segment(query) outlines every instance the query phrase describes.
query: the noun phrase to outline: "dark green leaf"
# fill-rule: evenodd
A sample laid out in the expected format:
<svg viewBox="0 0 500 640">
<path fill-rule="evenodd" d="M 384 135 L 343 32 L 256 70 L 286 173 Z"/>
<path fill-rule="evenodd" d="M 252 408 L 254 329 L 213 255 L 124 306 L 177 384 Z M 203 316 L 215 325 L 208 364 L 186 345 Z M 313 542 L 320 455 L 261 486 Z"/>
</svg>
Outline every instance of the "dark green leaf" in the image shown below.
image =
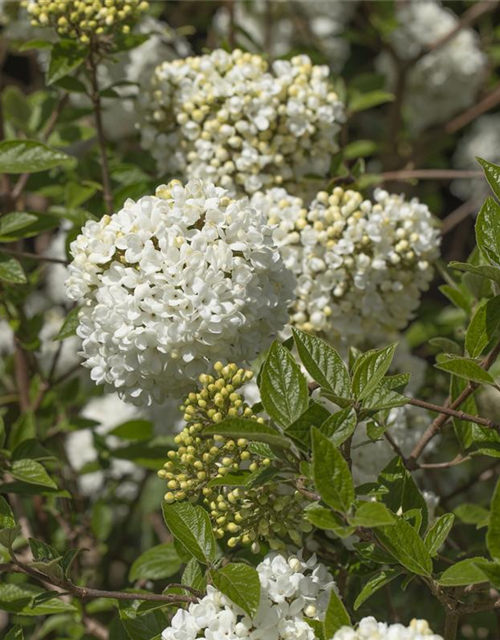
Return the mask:
<svg viewBox="0 0 500 640">
<path fill-rule="evenodd" d="M 330 598 L 323 625 L 325 638 L 332 638 L 335 633 L 343 626 L 351 626 L 351 622 L 350 617 L 343 603 L 340 598 L 334 590 L 331 590 Z"/>
<path fill-rule="evenodd" d="M 428 550 L 414 528 L 407 522 L 403 519 L 399 519 L 394 525 L 385 527 L 377 528 L 374 533 L 379 539 L 387 550 L 397 559 L 399 563 L 413 573 L 418 575 L 430 577 L 432 573 L 432 560 Z"/>
<path fill-rule="evenodd" d="M 479 365 L 476 361 L 467 358 L 453 357 L 441 358 L 435 365 L 436 368 L 448 372 L 465 379 L 475 382 L 486 384 L 494 385 L 495 382 L 491 374 Z"/>
<path fill-rule="evenodd" d="M 496 197 L 500 200 L 500 167 L 486 160 L 476 156 L 476 159 L 483 169 L 486 178 L 492 190 Z"/>
<path fill-rule="evenodd" d="M 468 272 L 487 278 L 492 280 L 498 284 L 500 284 L 500 268 L 494 266 L 486 265 L 474 265 L 466 263 L 462 263 L 454 261 L 449 263 L 450 267 L 461 271 Z"/>
<path fill-rule="evenodd" d="M 24 640 L 24 636 L 22 628 L 20 625 L 15 625 L 7 634 L 4 639 L 5 640 Z"/>
<path fill-rule="evenodd" d="M 351 386 L 349 374 L 341 358 L 335 349 L 327 344 L 322 340 L 299 330 L 293 329 L 293 334 L 296 346 L 301 360 L 305 368 L 311 376 L 321 387 L 326 395 L 332 395 L 336 398 L 351 398 Z"/>
<path fill-rule="evenodd" d="M 392 101 L 395 99 L 394 94 L 381 90 L 377 90 L 367 93 L 359 93 L 351 98 L 348 108 L 352 112 L 357 112 L 372 108 Z"/>
<path fill-rule="evenodd" d="M 285 429 L 285 434 L 294 439 L 304 451 L 309 451 L 311 444 L 311 427 L 321 428 L 321 426 L 330 415 L 327 409 L 317 402 L 312 401 L 309 406 L 302 415 Z"/>
<path fill-rule="evenodd" d="M 173 576 L 180 570 L 182 563 L 178 556 L 173 543 L 165 543 L 153 547 L 141 554 L 133 563 L 129 575 L 129 580 L 132 582 L 139 579 L 143 579 L 154 580 L 167 578 Z"/>
<path fill-rule="evenodd" d="M 61 328 L 57 334 L 54 338 L 54 342 L 55 341 L 63 340 L 76 334 L 76 330 L 78 326 L 79 322 L 79 313 L 80 309 L 78 307 L 74 307 L 67 315 Z"/>
<path fill-rule="evenodd" d="M 459 562 L 446 569 L 437 581 L 441 586 L 451 587 L 454 586 L 465 586 L 482 583 L 486 581 L 485 573 L 475 564 L 483 558 L 471 558 Z"/>
<path fill-rule="evenodd" d="M 242 563 L 231 563 L 218 570 L 211 573 L 212 579 L 215 586 L 220 591 L 252 618 L 257 611 L 260 600 L 260 580 L 257 572 L 254 568 Z"/>
<path fill-rule="evenodd" d="M 86 48 L 81 46 L 78 42 L 69 40 L 60 40 L 53 45 L 51 58 L 46 80 L 48 86 L 66 76 L 81 65 L 85 61 L 87 54 Z"/>
<path fill-rule="evenodd" d="M 206 511 L 202 507 L 187 502 L 183 503 L 175 503 L 171 504 L 163 503 L 163 512 L 165 521 L 171 533 L 189 553 L 202 563 L 209 564 L 215 559 L 216 553 L 216 544 L 210 520 Z"/>
<path fill-rule="evenodd" d="M 321 425 L 320 429 L 321 433 L 327 437 L 335 446 L 339 446 L 349 438 L 353 434 L 357 424 L 357 417 L 356 412 L 352 407 L 348 407 L 333 414 Z"/>
<path fill-rule="evenodd" d="M 388 584 L 403 573 L 400 569 L 386 569 L 378 573 L 367 582 L 357 597 L 353 606 L 354 610 L 357 610 L 371 595 L 384 586 Z"/>
<path fill-rule="evenodd" d="M 372 528 L 377 527 L 394 525 L 397 521 L 395 515 L 389 511 L 385 504 L 375 502 L 367 501 L 359 503 L 354 516 L 350 520 L 351 524 L 360 527 Z"/>
<path fill-rule="evenodd" d="M 422 514 L 422 523 L 425 531 L 428 520 L 427 507 L 425 501 L 414 481 L 410 473 L 405 467 L 401 459 L 396 457 L 384 468 L 378 478 L 378 483 L 382 486 L 387 488 L 387 492 L 380 497 L 384 503 L 394 513 L 398 513 L 400 509 L 404 513 L 413 509 L 419 509 Z"/>
<path fill-rule="evenodd" d="M 285 427 L 296 421 L 308 406 L 308 389 L 306 379 L 289 351 L 278 342 L 274 342 L 270 349 L 263 368 L 261 376 L 260 388 L 262 403 L 268 415 L 278 424 Z"/>
<path fill-rule="evenodd" d="M 366 398 L 373 392 L 386 373 L 390 366 L 398 343 L 393 343 L 387 347 L 380 349 L 371 350 L 361 355 L 356 362 L 353 373 L 353 381 L 352 386 L 355 396 L 360 399 Z"/>
<path fill-rule="evenodd" d="M 0 219 L 0 237 L 5 236 L 14 231 L 17 231 L 29 225 L 37 220 L 37 216 L 24 212 L 15 212 L 4 215 Z"/>
<path fill-rule="evenodd" d="M 33 173 L 46 170 L 66 164 L 74 161 L 71 157 L 59 151 L 39 142 L 32 140 L 5 140 L 0 143 L 0 172 L 11 174 L 28 173 Z"/>
<path fill-rule="evenodd" d="M 313 458 L 313 476 L 316 487 L 324 502 L 337 511 L 347 514 L 355 499 L 355 494 L 353 480 L 347 463 L 341 454 L 330 441 L 317 429 L 313 427 L 312 432 Z"/>
<path fill-rule="evenodd" d="M 330 509 L 322 506 L 317 503 L 312 503 L 306 507 L 304 512 L 307 519 L 315 526 L 321 529 L 328 530 L 332 530 L 338 537 L 343 538 L 350 536 L 355 532 L 355 527 L 353 526 L 346 525 L 339 515 Z"/>
<path fill-rule="evenodd" d="M 200 565 L 195 558 L 190 558 L 192 559 L 188 562 L 182 575 L 182 584 L 191 587 L 200 591 L 204 591 L 206 588 L 207 581 Z"/>
<path fill-rule="evenodd" d="M 227 418 L 220 423 L 208 427 L 203 430 L 203 435 L 218 435 L 230 437 L 240 437 L 265 443 L 282 448 L 291 448 L 291 442 L 280 434 L 276 429 L 252 419 L 238 418 Z"/>
<path fill-rule="evenodd" d="M 489 197 L 485 202 L 478 215 L 475 228 L 477 244 L 482 254 L 488 263 L 494 266 L 500 266 L 500 207 L 496 201 Z"/>
<path fill-rule="evenodd" d="M 53 489 L 57 489 L 55 482 L 51 479 L 43 466 L 34 460 L 28 459 L 18 460 L 13 462 L 10 472 L 13 477 L 23 482 L 51 488 Z"/>
<path fill-rule="evenodd" d="M 486 542 L 487 548 L 492 558 L 496 560 L 500 560 L 500 479 L 496 486 L 490 505 L 490 512 L 488 528 L 486 538 Z"/>
<path fill-rule="evenodd" d="M 443 515 L 436 519 L 436 520 L 432 527 L 430 528 L 425 537 L 424 542 L 431 556 L 432 557 L 436 556 L 439 550 L 444 543 L 453 525 L 455 517 L 454 515 L 449 513 Z"/>
<path fill-rule="evenodd" d="M 139 440 L 149 440 L 153 435 L 153 425 L 151 421 L 138 419 L 126 422 L 114 428 L 109 434 L 125 439 L 134 441 Z"/>
<path fill-rule="evenodd" d="M 27 282 L 26 276 L 20 262 L 14 257 L 0 251 L 0 280 L 14 284 L 23 284 Z"/>
<path fill-rule="evenodd" d="M 0 529 L 9 529 L 15 527 L 16 525 L 15 519 L 11 508 L 9 504 L 6 499 L 0 496 Z"/>
<path fill-rule="evenodd" d="M 481 355 L 495 335 L 500 325 L 500 295 L 481 303 L 475 312 L 467 329 L 465 340 L 465 346 L 468 353 L 471 358 L 475 358 Z"/>
<path fill-rule="evenodd" d="M 488 525 L 489 519 L 489 511 L 480 505 L 473 503 L 464 503 L 454 508 L 454 513 L 464 524 L 475 525 L 479 528 Z"/>
</svg>

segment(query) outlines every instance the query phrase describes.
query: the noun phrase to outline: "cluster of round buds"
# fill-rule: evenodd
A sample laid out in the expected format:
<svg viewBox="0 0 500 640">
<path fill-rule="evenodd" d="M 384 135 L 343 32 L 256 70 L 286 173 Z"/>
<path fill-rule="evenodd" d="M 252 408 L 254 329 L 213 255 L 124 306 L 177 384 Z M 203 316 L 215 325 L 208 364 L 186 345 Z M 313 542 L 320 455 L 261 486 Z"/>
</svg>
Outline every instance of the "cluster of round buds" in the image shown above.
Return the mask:
<svg viewBox="0 0 500 640">
<path fill-rule="evenodd" d="M 374 617 L 366 617 L 361 620 L 355 629 L 348 626 L 343 626 L 336 632 L 331 640 L 406 640 L 444 640 L 441 636 L 433 633 L 426 620 L 413 619 L 408 627 L 401 624 L 390 624 L 383 622 L 378 622 Z"/>
<path fill-rule="evenodd" d="M 158 473 L 159 477 L 167 481 L 168 490 L 164 497 L 167 503 L 189 500 L 196 502 L 202 495 L 204 504 L 209 512 L 217 538 L 228 536 L 228 546 L 233 547 L 240 543 L 251 545 L 254 552 L 259 550 L 258 537 L 265 538 L 274 549 L 285 547 L 280 540 L 288 535 L 296 544 L 301 544 L 301 533 L 312 530 L 308 522 L 300 523 L 303 504 L 300 494 L 279 492 L 275 485 L 266 485 L 256 488 L 246 488 L 213 484 L 223 480 L 227 475 L 245 471 L 257 474 L 271 465 L 271 460 L 255 450 L 245 438 L 232 439 L 219 435 L 203 436 L 203 429 L 209 425 L 216 424 L 229 417 L 243 417 L 263 422 L 263 418 L 257 418 L 238 390 L 252 378 L 254 373 L 231 364 L 224 366 L 220 361 L 214 365 L 215 375 L 202 374 L 199 378 L 201 389 L 188 395 L 181 406 L 186 426 L 174 439 L 179 448 L 169 452 L 168 460 Z"/>
<path fill-rule="evenodd" d="M 278 188 L 255 194 L 251 200 L 252 206 L 266 213 L 270 224 L 275 225 L 273 238 L 280 248 L 286 265 L 297 277 L 296 300 L 292 308 L 292 323 L 305 331 L 322 333 L 332 342 L 360 340 L 375 334 L 382 335 L 404 328 L 419 304 L 421 292 L 427 289 L 433 274 L 432 262 L 438 257 L 439 236 L 429 209 L 415 198 L 407 202 L 403 195 L 391 195 L 380 188 L 375 191 L 375 202 L 366 199 L 358 192 L 337 187 L 331 193 L 319 192 L 309 208 L 305 207 L 303 201 Z"/>
<path fill-rule="evenodd" d="M 93 39 L 99 36 L 130 32 L 131 27 L 149 7 L 149 3 L 145 0 L 25 0 L 24 4 L 31 19 L 31 24 L 36 27 L 42 27 L 49 26 L 55 28 L 58 34 L 65 37 L 76 38 L 83 44 L 87 44 Z"/>
<path fill-rule="evenodd" d="M 304 55 L 274 62 L 270 68 L 261 56 L 236 50 L 230 52 L 216 50 L 207 55 L 166 62 L 158 66 L 153 75 L 149 92 L 143 95 L 145 121 L 141 128 L 143 146 L 150 150 L 162 172 L 209 180 L 229 190 L 231 194 L 251 194 L 260 189 L 286 184 L 290 188 L 307 174 L 328 175 L 332 155 L 338 150 L 336 136 L 345 120 L 344 106 L 330 84 L 328 66 L 314 66 L 309 57 Z"/>
</svg>

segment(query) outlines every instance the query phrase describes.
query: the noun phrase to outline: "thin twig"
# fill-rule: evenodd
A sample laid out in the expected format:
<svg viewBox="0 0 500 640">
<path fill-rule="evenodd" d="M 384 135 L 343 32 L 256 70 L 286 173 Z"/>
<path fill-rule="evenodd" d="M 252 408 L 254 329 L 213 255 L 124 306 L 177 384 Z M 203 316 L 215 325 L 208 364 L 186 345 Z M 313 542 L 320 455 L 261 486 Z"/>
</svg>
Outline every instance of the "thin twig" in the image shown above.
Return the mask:
<svg viewBox="0 0 500 640">
<path fill-rule="evenodd" d="M 70 263 L 63 259 L 54 258 L 46 256 L 18 250 L 2 247 L 2 252 L 17 257 L 32 259 L 37 261 L 44 262 L 67 265 Z"/>
<path fill-rule="evenodd" d="M 497 468 L 500 463 L 499 459 L 495 461 L 487 467 L 473 474 L 466 482 L 452 490 L 450 493 L 442 497 L 442 501 L 446 502 L 469 489 L 477 482 L 484 482 L 490 479 L 496 475 L 495 469 Z"/>
<path fill-rule="evenodd" d="M 442 180 L 446 181 L 458 179 L 476 179 L 483 176 L 482 171 L 468 170 L 429 169 L 402 169 L 404 170 L 391 171 L 380 174 L 382 182 L 396 181 L 403 182 L 414 180 Z"/>
<path fill-rule="evenodd" d="M 460 454 L 450 461 L 437 463 L 422 463 L 418 465 L 418 469 L 445 469 L 459 465 L 470 460 L 470 456 L 463 456 Z"/>
<path fill-rule="evenodd" d="M 460 410 L 456 410 L 451 408 L 438 405 L 413 398 L 407 398 L 407 403 L 430 411 L 435 412 L 477 424 L 500 432 L 500 424 L 497 423 L 490 419 L 484 418 L 466 413 Z"/>
<path fill-rule="evenodd" d="M 448 122 L 444 127 L 445 134 L 454 134 L 484 113 L 497 106 L 500 102 L 500 86 L 498 86 L 477 103 Z"/>
<path fill-rule="evenodd" d="M 109 167 L 106 149 L 106 141 L 102 118 L 102 109 L 99 85 L 97 74 L 97 63 L 95 57 L 95 53 L 92 48 L 87 59 L 87 67 L 92 89 L 90 96 L 93 104 L 98 143 L 101 162 L 103 189 L 103 196 L 107 212 L 110 216 L 113 212 L 113 199 Z"/>
</svg>

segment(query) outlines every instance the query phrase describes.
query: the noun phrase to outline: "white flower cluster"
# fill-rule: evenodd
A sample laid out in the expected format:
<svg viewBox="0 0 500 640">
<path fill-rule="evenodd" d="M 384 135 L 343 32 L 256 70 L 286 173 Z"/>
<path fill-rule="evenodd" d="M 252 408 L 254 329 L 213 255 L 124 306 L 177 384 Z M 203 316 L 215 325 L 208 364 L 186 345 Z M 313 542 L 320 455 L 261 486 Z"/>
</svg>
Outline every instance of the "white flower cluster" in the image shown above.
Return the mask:
<svg viewBox="0 0 500 640">
<path fill-rule="evenodd" d="M 157 189 L 157 197 L 145 196 L 135 202 L 129 199 L 118 213 L 87 223 L 71 246 L 73 261 L 69 266 L 70 276 L 66 284 L 69 298 L 82 304 L 78 334 L 82 339 L 82 355 L 95 383 L 114 386 L 121 397 L 139 405 L 163 401 L 167 395 L 183 394 L 199 374 L 204 373 L 211 358 L 242 362 L 249 362 L 268 345 L 288 320 L 287 308 L 293 298 L 294 278 L 284 265 L 272 239 L 272 232 L 263 213 L 251 208 L 247 199 L 231 200 L 225 190 L 194 179 L 184 187 L 176 181 Z"/>
<path fill-rule="evenodd" d="M 303 46 L 307 49 L 312 42 L 324 57 L 333 71 L 339 72 L 348 58 L 350 48 L 349 42 L 344 36 L 346 25 L 351 17 L 356 6 L 356 0 L 329 2 L 322 0 L 296 0 L 292 3 L 278 0 L 270 4 L 263 0 L 254 0 L 250 3 L 242 2 L 235 3 L 232 16 L 226 7 L 221 7 L 214 16 L 213 26 L 221 37 L 227 37 L 233 23 L 240 27 L 236 32 L 237 41 L 245 50 L 259 53 L 264 50 L 274 58 L 287 55 L 291 51 Z"/>
<path fill-rule="evenodd" d="M 480 171 L 481 168 L 476 159 L 477 155 L 495 164 L 500 164 L 500 114 L 485 114 L 473 122 L 467 132 L 458 143 L 453 158 L 453 164 L 456 169 L 465 170 Z M 482 176 L 476 179 L 457 179 L 452 184 L 452 192 L 463 200 L 473 199 L 479 208 L 483 200 L 490 195 L 491 191 L 485 178 Z"/>
<path fill-rule="evenodd" d="M 410 127 L 414 132 L 418 132 L 434 124 L 445 121 L 462 110 L 473 104 L 486 72 L 487 58 L 480 48 L 478 36 L 471 28 L 463 28 L 450 41 L 423 56 L 409 71 L 406 89 L 408 114 Z M 398 26 L 391 34 L 391 41 L 398 55 L 403 59 L 411 59 L 452 31 L 458 22 L 458 17 L 450 10 L 441 6 L 439 2 L 428 0 L 421 2 L 406 2 L 397 4 L 396 13 Z M 394 82 L 394 67 L 386 55 L 380 61 L 381 68 Z"/>
<path fill-rule="evenodd" d="M 329 169 L 332 155 L 338 150 L 336 136 L 345 117 L 344 106 L 328 81 L 329 70 L 327 66 L 314 66 L 308 56 L 303 55 L 287 60 L 274 61 L 270 70 L 263 57 L 236 50 L 229 52 L 216 50 L 206 55 L 163 63 L 155 69 L 150 88 L 143 96 L 145 122 L 141 128 L 143 146 L 155 157 L 162 172 L 211 181 L 229 190 L 231 194 L 240 193 L 252 194 L 258 190 L 283 184 L 292 185 L 307 174 L 326 176 Z"/>
<path fill-rule="evenodd" d="M 381 189 L 375 190 L 374 201 L 364 200 L 360 193 L 336 187 L 331 194 L 320 191 L 309 208 L 305 208 L 302 199 L 290 195 L 283 189 L 275 188 L 265 193 L 255 193 L 250 202 L 255 208 L 266 212 L 270 224 L 275 225 L 274 238 L 281 250 L 285 263 L 297 276 L 296 300 L 291 315 L 292 324 L 308 332 L 319 332 L 336 345 L 358 343 L 375 334 L 384 335 L 405 327 L 419 303 L 421 292 L 427 289 L 433 274 L 432 262 L 437 258 L 439 241 L 433 218 L 427 206 L 414 199 L 408 201 L 401 195 L 392 195 Z"/>
<path fill-rule="evenodd" d="M 317 562 L 315 555 L 305 562 L 301 555 L 286 558 L 274 553 L 267 556 L 257 567 L 261 585 L 261 596 L 259 608 L 254 618 L 250 619 L 246 613 L 210 585 L 207 589 L 207 595 L 196 604 L 191 604 L 187 610 L 179 609 L 173 618 L 170 626 L 162 633 L 162 640 L 194 640 L 200 638 L 208 640 L 237 639 L 258 640 L 314 640 L 316 634 L 306 620 L 322 620 L 325 615 L 331 591 L 337 591 L 333 578 L 324 565 Z"/>
<path fill-rule="evenodd" d="M 389 624 L 381 622 L 377 622 L 374 617 L 366 617 L 361 620 L 356 629 L 346 626 L 344 626 L 335 633 L 332 640 L 444 640 L 441 636 L 433 633 L 429 626 L 427 621 L 414 619 L 407 628 L 401 624 Z"/>
</svg>

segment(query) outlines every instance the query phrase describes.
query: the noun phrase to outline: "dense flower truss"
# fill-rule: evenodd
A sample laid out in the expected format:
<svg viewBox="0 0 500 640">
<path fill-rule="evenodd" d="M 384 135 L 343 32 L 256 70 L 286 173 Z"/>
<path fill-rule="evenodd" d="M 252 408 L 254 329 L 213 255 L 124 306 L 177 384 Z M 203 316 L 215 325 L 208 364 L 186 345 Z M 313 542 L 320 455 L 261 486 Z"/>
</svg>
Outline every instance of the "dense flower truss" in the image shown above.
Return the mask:
<svg viewBox="0 0 500 640">
<path fill-rule="evenodd" d="M 433 633 L 429 626 L 427 621 L 414 619 L 407 628 L 401 624 L 394 624 L 390 625 L 386 623 L 378 622 L 372 617 L 367 617 L 362 619 L 356 629 L 345 626 L 338 630 L 331 640 L 444 640 L 441 636 Z"/>
<path fill-rule="evenodd" d="M 288 61 L 276 60 L 270 68 L 262 57 L 237 50 L 230 52 L 216 50 L 207 55 L 164 63 L 156 68 L 152 78 L 150 92 L 143 95 L 145 121 L 141 128 L 143 146 L 156 158 L 161 172 L 208 180 L 235 193 L 251 194 L 258 190 L 284 184 L 292 186 L 307 174 L 325 176 L 329 170 L 332 156 L 338 149 L 335 138 L 345 117 L 343 104 L 328 81 L 328 66 L 314 66 L 306 55 L 297 56 Z"/>
<path fill-rule="evenodd" d="M 259 608 L 255 616 L 251 620 L 246 613 L 218 591 L 211 586 L 207 587 L 207 595 L 195 604 L 190 604 L 187 610 L 179 609 L 173 618 L 169 627 L 163 631 L 162 640 L 194 640 L 198 638 L 213 640 L 236 638 L 251 640 L 315 640 L 315 634 L 307 620 L 323 620 L 332 590 L 338 592 L 333 578 L 324 565 L 318 563 L 314 555 L 306 562 L 301 554 L 287 558 L 272 552 L 257 567 L 261 585 L 261 598 Z"/>
<path fill-rule="evenodd" d="M 265 539 L 272 549 L 285 548 L 284 539 L 289 538 L 298 545 L 302 545 L 302 534 L 311 530 L 311 524 L 303 519 L 304 499 L 299 493 L 290 489 L 280 480 L 274 483 L 262 485 L 257 482 L 253 485 L 250 478 L 256 478 L 270 466 L 272 460 L 265 454 L 267 447 L 261 444 L 256 451 L 245 438 L 234 439 L 217 435 L 209 437 L 203 435 L 204 428 L 221 422 L 226 418 L 242 417 L 263 422 L 263 418 L 257 418 L 245 400 L 244 388 L 240 390 L 253 376 L 252 372 L 240 368 L 235 364 L 224 365 L 219 361 L 214 365 L 215 375 L 200 374 L 200 391 L 189 393 L 180 407 L 187 425 L 174 439 L 179 448 L 169 452 L 169 459 L 158 473 L 159 477 L 166 480 L 168 490 L 164 497 L 167 503 L 196 500 L 203 495 L 203 503 L 210 516 L 215 535 L 219 539 L 227 537 L 227 545 L 231 548 L 239 544 L 250 545 L 253 552 L 259 552 L 259 539 Z M 229 474 L 233 474 L 233 482 L 225 486 L 223 481 Z M 239 473 L 242 480 L 240 486 L 235 486 L 234 479 Z M 246 474 L 245 482 L 240 474 Z"/>
<path fill-rule="evenodd" d="M 56 29 L 59 35 L 78 39 L 83 43 L 88 43 L 93 37 L 97 36 L 114 34 L 118 32 L 125 33 L 129 32 L 133 23 L 137 21 L 138 17 L 149 8 L 149 3 L 144 0 L 23 0 L 31 19 L 31 25 L 37 27 L 51 26 Z"/>
<path fill-rule="evenodd" d="M 68 297 L 81 304 L 78 333 L 82 340 L 82 354 L 95 382 L 115 387 L 121 397 L 139 405 L 163 401 L 167 395 L 181 394 L 191 380 L 207 369 L 207 360 L 219 358 L 249 362 L 266 347 L 287 322 L 287 308 L 293 298 L 294 278 L 284 265 L 272 239 L 272 232 L 263 214 L 250 207 L 247 200 L 231 200 L 223 189 L 194 180 L 184 186 L 175 181 L 157 190 L 157 196 L 146 196 L 135 202 L 129 199 L 118 213 L 87 223 L 71 246 L 73 261 L 69 266 L 70 276 L 66 282 Z"/>
<path fill-rule="evenodd" d="M 487 58 L 480 48 L 479 39 L 473 29 L 465 28 L 460 30 L 450 41 L 423 56 L 409 71 L 406 89 L 408 114 L 410 128 L 417 132 L 433 124 L 444 121 L 473 104 L 486 72 Z M 398 26 L 391 34 L 391 41 L 401 59 L 411 59 L 448 34 L 458 23 L 458 17 L 450 10 L 442 7 L 437 1 L 430 0 L 423 2 L 407 2 L 398 4 L 396 14 Z M 382 69 L 391 77 L 395 76 L 392 61 L 384 56 L 381 62 Z"/>
<path fill-rule="evenodd" d="M 387 334 L 405 327 L 419 303 L 421 291 L 426 290 L 433 275 L 432 263 L 438 255 L 438 234 L 427 206 L 414 199 L 407 201 L 400 195 L 391 195 L 380 188 L 375 191 L 374 202 L 364 199 L 360 193 L 336 187 L 331 194 L 319 192 L 309 208 L 304 207 L 303 201 L 280 188 L 254 194 L 251 200 L 253 207 L 266 212 L 270 225 L 275 225 L 274 238 L 281 249 L 285 263 L 297 276 L 296 300 L 293 306 L 291 320 L 294 325 L 308 332 L 319 332 L 335 344 L 365 341 L 374 335 Z"/>
<path fill-rule="evenodd" d="M 453 164 L 456 169 L 477 171 L 481 169 L 475 157 L 479 156 L 495 164 L 500 164 L 500 113 L 483 115 L 473 122 L 465 135 L 460 139 L 453 157 Z M 464 200 L 473 199 L 479 208 L 483 202 L 490 194 L 490 188 L 483 175 L 475 179 L 457 179 L 452 184 L 453 193 Z"/>
</svg>

